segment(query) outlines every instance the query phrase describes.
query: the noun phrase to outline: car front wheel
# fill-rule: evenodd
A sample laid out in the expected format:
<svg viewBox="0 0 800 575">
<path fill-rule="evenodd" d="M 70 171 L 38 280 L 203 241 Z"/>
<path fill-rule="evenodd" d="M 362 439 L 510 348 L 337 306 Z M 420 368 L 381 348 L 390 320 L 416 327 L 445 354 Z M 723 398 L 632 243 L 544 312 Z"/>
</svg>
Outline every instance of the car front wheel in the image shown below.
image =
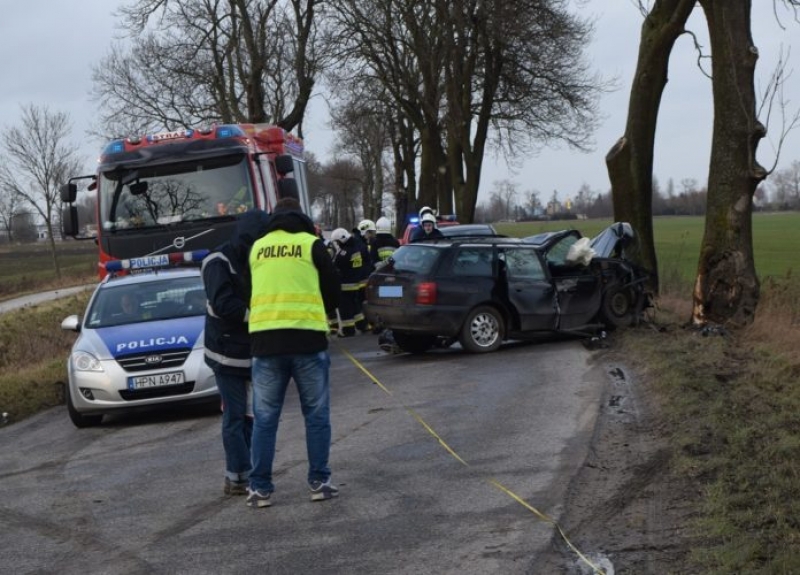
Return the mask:
<svg viewBox="0 0 800 575">
<path fill-rule="evenodd" d="M 67 389 L 67 396 L 66 400 L 69 417 L 74 425 L 78 428 L 83 428 L 96 426 L 101 423 L 103 416 L 102 414 L 98 415 L 90 415 L 82 414 L 76 410 L 73 403 L 68 384 Z"/>
<path fill-rule="evenodd" d="M 502 343 L 504 336 L 504 319 L 497 309 L 487 306 L 480 306 L 471 311 L 462 327 L 459 340 L 464 349 L 473 353 L 485 353 L 497 350 Z"/>
<path fill-rule="evenodd" d="M 635 318 L 635 312 L 637 299 L 637 295 L 631 287 L 612 285 L 606 291 L 603 297 L 600 313 L 601 319 L 609 329 L 621 328 L 633 325 Z"/>
</svg>

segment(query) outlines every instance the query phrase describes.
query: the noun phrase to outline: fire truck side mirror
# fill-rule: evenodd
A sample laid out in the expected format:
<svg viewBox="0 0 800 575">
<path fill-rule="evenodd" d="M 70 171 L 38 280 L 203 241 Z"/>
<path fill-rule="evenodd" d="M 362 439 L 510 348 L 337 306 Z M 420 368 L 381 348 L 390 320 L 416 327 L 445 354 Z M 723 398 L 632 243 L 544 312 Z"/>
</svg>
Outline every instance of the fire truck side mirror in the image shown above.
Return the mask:
<svg viewBox="0 0 800 575">
<path fill-rule="evenodd" d="M 291 178 L 284 178 L 278 181 L 278 189 L 279 199 L 288 197 L 299 200 L 299 192 L 296 180 Z"/>
<path fill-rule="evenodd" d="M 76 200 L 77 194 L 77 185 L 73 183 L 69 183 L 61 186 L 59 190 L 60 192 L 61 201 L 65 203 L 72 203 Z"/>
<path fill-rule="evenodd" d="M 285 155 L 278 155 L 275 159 L 275 168 L 278 173 L 283 176 L 294 171 L 294 165 L 292 156 L 284 154 Z"/>
<path fill-rule="evenodd" d="M 63 235 L 73 237 L 79 235 L 78 216 L 78 209 L 76 205 L 71 205 L 65 207 L 62 213 L 62 223 Z M 71 185 L 74 187 L 74 184 L 68 184 Z"/>
</svg>

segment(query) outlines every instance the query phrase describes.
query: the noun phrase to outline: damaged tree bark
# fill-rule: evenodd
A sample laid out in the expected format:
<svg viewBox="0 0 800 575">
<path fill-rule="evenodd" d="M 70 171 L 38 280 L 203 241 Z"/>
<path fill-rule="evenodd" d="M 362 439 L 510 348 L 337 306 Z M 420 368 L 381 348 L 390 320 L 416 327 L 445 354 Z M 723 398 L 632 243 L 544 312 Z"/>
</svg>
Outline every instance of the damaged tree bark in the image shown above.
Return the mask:
<svg viewBox="0 0 800 575">
<path fill-rule="evenodd" d="M 714 107 L 715 113 L 708 185 L 706 220 L 693 296 L 692 323 L 696 326 L 715 324 L 739 328 L 753 321 L 760 293 L 760 285 L 755 269 L 752 240 L 752 218 L 753 196 L 758 185 L 768 173 L 756 160 L 757 145 L 766 133 L 765 127 L 757 120 L 754 81 L 758 53 L 751 36 L 751 1 L 699 0 L 707 21 L 711 45 Z"/>
</svg>

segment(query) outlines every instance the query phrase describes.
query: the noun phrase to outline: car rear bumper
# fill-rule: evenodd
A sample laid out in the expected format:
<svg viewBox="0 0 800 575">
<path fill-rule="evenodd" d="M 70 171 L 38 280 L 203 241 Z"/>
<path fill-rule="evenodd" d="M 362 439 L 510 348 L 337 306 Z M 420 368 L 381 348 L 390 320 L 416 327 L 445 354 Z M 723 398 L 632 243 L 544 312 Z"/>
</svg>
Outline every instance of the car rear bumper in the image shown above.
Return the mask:
<svg viewBox="0 0 800 575">
<path fill-rule="evenodd" d="M 454 337 L 458 335 L 464 320 L 464 308 L 451 308 L 440 306 L 393 306 L 377 305 L 366 302 L 364 306 L 364 313 L 368 321 L 374 325 L 400 331 L 449 337 Z"/>
</svg>

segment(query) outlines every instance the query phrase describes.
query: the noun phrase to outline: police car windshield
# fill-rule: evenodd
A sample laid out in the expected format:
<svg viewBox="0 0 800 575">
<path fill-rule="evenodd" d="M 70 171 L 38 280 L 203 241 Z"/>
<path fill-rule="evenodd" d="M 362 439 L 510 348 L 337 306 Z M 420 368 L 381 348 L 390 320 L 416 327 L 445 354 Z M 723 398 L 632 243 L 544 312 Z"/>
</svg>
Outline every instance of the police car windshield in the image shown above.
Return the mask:
<svg viewBox="0 0 800 575">
<path fill-rule="evenodd" d="M 170 278 L 144 283 L 135 283 L 124 285 L 105 285 L 99 289 L 87 313 L 86 327 L 94 329 L 136 323 L 205 315 L 205 293 L 200 275 L 188 277 Z"/>
</svg>

